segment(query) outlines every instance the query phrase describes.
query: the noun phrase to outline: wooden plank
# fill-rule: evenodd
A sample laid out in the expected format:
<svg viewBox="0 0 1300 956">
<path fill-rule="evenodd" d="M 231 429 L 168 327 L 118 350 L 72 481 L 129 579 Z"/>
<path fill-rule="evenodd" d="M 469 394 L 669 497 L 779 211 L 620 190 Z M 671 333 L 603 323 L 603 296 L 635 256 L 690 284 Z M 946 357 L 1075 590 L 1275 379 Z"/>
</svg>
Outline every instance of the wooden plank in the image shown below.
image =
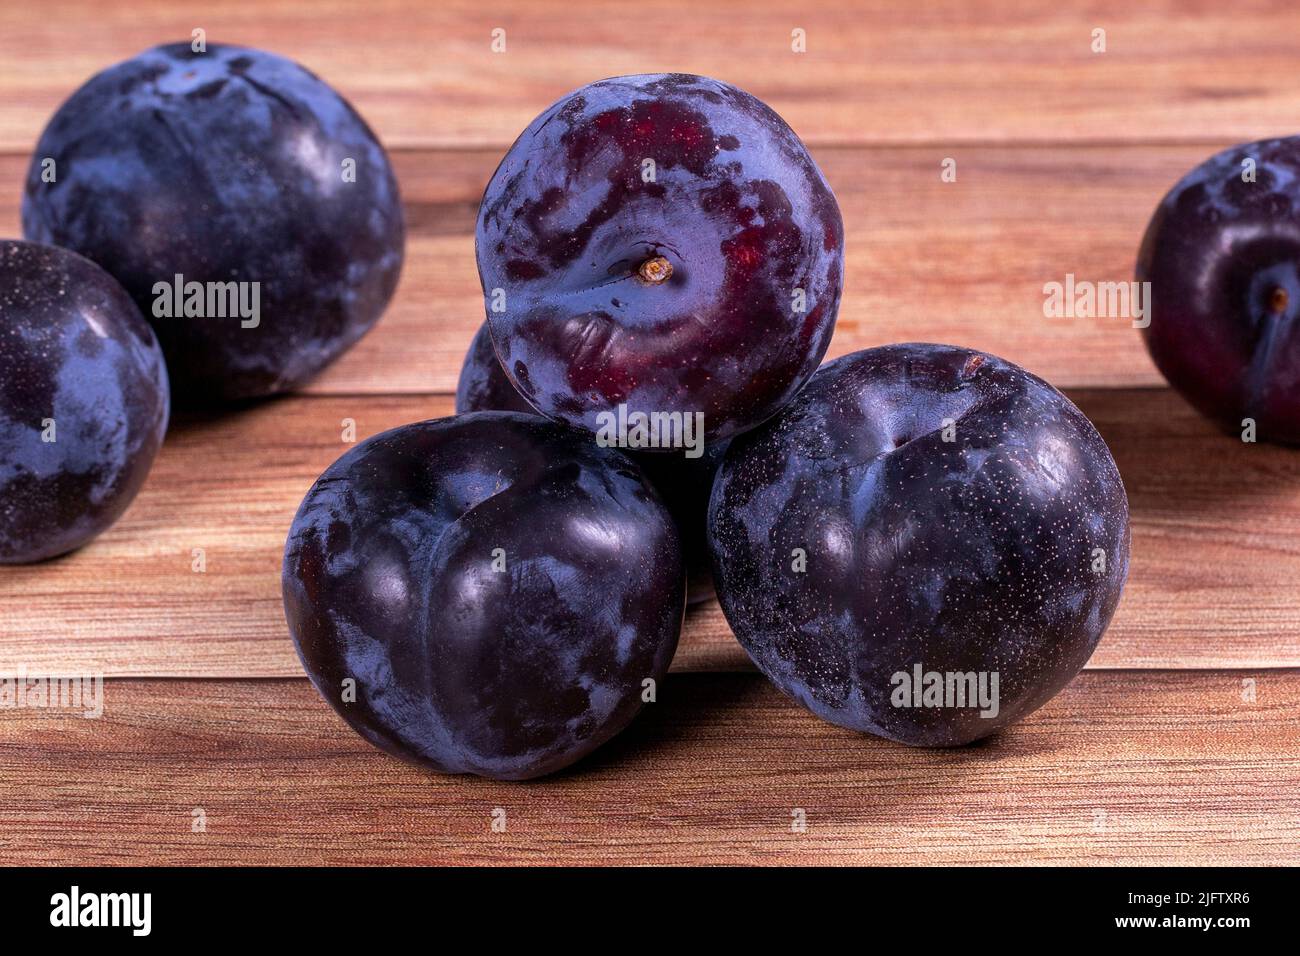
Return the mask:
<svg viewBox="0 0 1300 956">
<path fill-rule="evenodd" d="M 822 149 L 815 151 L 840 199 L 846 228 L 846 290 L 829 356 L 896 341 L 937 341 L 974 347 L 1006 357 L 1064 387 L 1147 386 L 1164 384 L 1127 319 L 1047 319 L 1043 313 L 1045 282 L 1064 282 L 1067 273 L 1091 282 L 1131 281 L 1137 247 L 1156 203 L 1179 176 L 1224 143 L 1200 146 L 1105 148 L 991 148 Z M 478 203 L 500 157 L 497 152 L 419 152 L 396 155 L 410 226 L 407 261 L 399 293 L 379 326 L 307 389 L 315 393 L 453 392 L 466 349 L 484 313 L 472 241 Z M 19 189 L 0 191 L 0 234 L 19 235 Z M 0 156 L 0 181 L 22 182 L 26 159 Z M 940 182 L 940 162 L 946 155 L 958 160 L 958 182 Z"/>
<path fill-rule="evenodd" d="M 957 864 L 989 863 L 1300 864 L 1300 671 L 1253 672 L 1254 701 L 1243 700 L 1243 675 L 1229 672 L 1089 672 L 1030 718 L 988 742 L 956 750 L 916 750 L 819 722 L 756 675 L 681 675 L 666 680 L 659 697 L 622 737 L 561 776 L 522 785 L 427 773 L 381 754 L 347 729 L 304 680 L 260 682 L 198 681 L 108 682 L 102 719 L 27 710 L 7 711 L 0 723 L 0 852 L 12 864 L 756 863 Z M 504 809 L 506 832 L 492 832 L 492 813 Z M 804 810 L 807 832 L 794 832 L 792 813 Z M 197 809 L 203 811 L 207 832 L 192 832 Z"/>
<path fill-rule="evenodd" d="M 450 414 L 451 399 L 434 396 L 290 397 L 229 416 L 182 421 L 174 427 L 144 490 L 120 523 L 81 552 L 37 566 L 0 568 L 0 671 L 24 665 L 49 669 L 96 670 L 119 676 L 275 677 L 301 674 L 283 619 L 278 576 L 285 535 L 298 504 L 315 477 L 348 447 L 342 442 L 343 419 L 355 419 L 358 440 L 408 421 Z M 1070 392 L 1112 447 L 1130 495 L 1134 531 L 1131 575 L 1123 602 L 1090 665 L 1104 668 L 1300 666 L 1300 608 L 1295 597 L 1300 577 L 1300 456 L 1294 449 L 1244 444 L 1218 433 L 1168 390 L 1099 390 Z M 714 603 L 689 615 L 675 665 L 678 670 L 726 670 L 750 666 Z M 195 548 L 203 548 L 206 572 L 192 571 Z"/>
<path fill-rule="evenodd" d="M 565 92 L 602 77 L 650 70 L 704 71 L 748 89 L 766 100 L 812 143 L 863 143 L 1180 140 L 1224 137 L 1241 140 L 1294 132 L 1300 109 L 1300 88 L 1285 81 L 1300 54 L 1300 11 L 1288 0 L 1225 5 L 1204 0 L 1150 6 L 1118 0 L 1095 0 L 1086 6 L 1007 0 L 900 5 L 883 0 L 847 5 L 799 5 L 765 0 L 738 5 L 659 0 L 649 9 L 609 0 L 586 3 L 375 0 L 362 9 L 344 0 L 320 0 L 307 9 L 286 0 L 231 0 L 216 6 L 153 0 L 111 5 L 92 0 L 0 5 L 0 149 L 29 149 L 56 105 L 92 74 L 159 41 L 186 41 L 199 26 L 211 40 L 259 46 L 296 58 L 342 90 L 387 141 L 398 146 L 506 146 L 535 115 Z M 791 52 L 794 29 L 806 31 L 806 53 Z M 492 53 L 492 30 L 505 29 L 505 53 Z M 1106 30 L 1106 52 L 1093 53 L 1093 30 Z"/>
</svg>

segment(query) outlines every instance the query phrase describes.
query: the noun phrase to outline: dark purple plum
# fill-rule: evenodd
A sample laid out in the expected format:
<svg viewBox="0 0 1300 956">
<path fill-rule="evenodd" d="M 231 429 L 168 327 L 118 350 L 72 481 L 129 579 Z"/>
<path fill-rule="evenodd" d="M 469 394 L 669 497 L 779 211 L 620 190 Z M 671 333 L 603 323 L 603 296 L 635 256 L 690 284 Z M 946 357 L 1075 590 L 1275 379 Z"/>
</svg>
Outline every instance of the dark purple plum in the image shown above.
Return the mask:
<svg viewBox="0 0 1300 956">
<path fill-rule="evenodd" d="M 1161 201 L 1142 240 L 1137 266 L 1137 280 L 1150 283 L 1151 313 L 1143 336 L 1155 363 L 1167 380 L 1197 409 L 1231 432 L 1243 433 L 1245 419 L 1254 419 L 1256 438 L 1300 445 L 1300 250 L 1300 136 L 1241 145 L 1215 155 L 1182 178 Z"/>
<path fill-rule="evenodd" d="M 0 564 L 35 562 L 79 548 L 114 523 L 127 508 L 143 484 L 166 432 L 169 413 L 168 378 L 162 354 L 149 326 L 121 285 L 95 264 L 67 250 L 24 242 L 0 240 Z"/>
<path fill-rule="evenodd" d="M 707 600 L 714 595 L 705 532 L 708 505 L 713 479 L 729 441 L 725 441 L 705 445 L 702 456 L 690 458 L 683 455 L 640 451 L 627 452 L 641 467 L 661 496 L 673 517 L 682 540 L 687 574 L 687 602 L 693 605 Z M 519 394 L 501 368 L 493 349 L 488 328 L 485 323 L 478 330 L 464 361 L 457 389 L 456 413 L 490 410 L 517 411 L 536 414 L 528 402 Z"/>
<path fill-rule="evenodd" d="M 486 189 L 476 228 L 477 259 L 496 350 L 511 381 L 542 414 L 596 431 L 597 416 L 625 404 L 631 412 L 701 411 L 710 443 L 755 426 L 782 407 L 813 374 L 830 341 L 840 298 L 843 268 L 843 229 L 837 202 L 819 169 L 790 127 L 764 103 L 733 86 L 704 77 L 676 74 L 629 76 L 603 80 L 569 94 L 541 114 L 513 144 Z"/>
<path fill-rule="evenodd" d="M 519 780 L 549 774 L 575 762 L 618 733 L 641 709 L 646 680 L 661 681 L 676 648 L 684 608 L 684 576 L 678 535 L 662 502 L 631 460 L 616 450 L 600 448 L 586 435 L 531 414 L 481 412 L 403 426 L 370 439 L 335 461 L 306 495 L 288 535 L 282 579 L 287 620 L 305 669 L 324 698 L 366 739 L 392 754 L 441 771 Z"/>
<path fill-rule="evenodd" d="M 193 405 L 254 398 L 295 388 L 333 361 L 376 323 L 395 290 L 403 258 L 404 224 L 398 189 L 386 152 L 351 106 L 316 76 L 287 59 L 253 49 L 216 45 L 196 54 L 187 43 L 148 50 L 93 77 L 57 110 L 38 143 L 26 184 L 22 215 L 26 238 L 68 247 L 97 262 L 122 283 L 154 327 L 165 353 L 178 402 Z M 162 285 L 175 287 L 177 275 L 202 289 L 187 316 L 168 317 Z M 53 161 L 54 181 L 46 182 L 47 161 Z"/>
<path fill-rule="evenodd" d="M 713 482 L 730 440 L 707 444 L 702 455 L 693 459 L 678 454 L 630 453 L 659 493 L 675 522 L 682 542 L 687 580 L 687 603 L 694 605 L 708 600 L 715 595 L 706 533 L 708 508 Z"/>
<path fill-rule="evenodd" d="M 536 410 L 518 392 L 503 371 L 494 351 L 488 327 L 485 322 L 479 328 L 464 359 L 457 387 L 455 410 L 457 414 L 478 411 L 513 411 L 536 414 Z"/>
<path fill-rule="evenodd" d="M 716 478 L 709 513 L 709 539 L 721 605 L 735 634 L 758 666 L 780 689 L 829 722 L 914 745 L 960 745 L 991 734 L 1036 709 L 1060 690 L 1086 663 L 1117 606 L 1127 573 L 1129 550 L 1128 499 L 1105 441 L 1074 405 L 1044 381 L 997 357 L 949 346 L 908 343 L 858 352 L 826 364 L 794 401 L 764 426 L 734 440 Z"/>
</svg>

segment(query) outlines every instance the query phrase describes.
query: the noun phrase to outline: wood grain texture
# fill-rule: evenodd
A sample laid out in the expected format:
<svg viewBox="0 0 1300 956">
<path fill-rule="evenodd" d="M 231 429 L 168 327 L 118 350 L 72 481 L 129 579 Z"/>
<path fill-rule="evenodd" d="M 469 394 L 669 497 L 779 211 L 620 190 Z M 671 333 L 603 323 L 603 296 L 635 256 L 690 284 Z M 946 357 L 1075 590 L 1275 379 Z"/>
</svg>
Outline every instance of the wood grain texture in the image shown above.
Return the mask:
<svg viewBox="0 0 1300 956">
<path fill-rule="evenodd" d="M 298 504 L 318 474 L 349 447 L 341 440 L 345 419 L 355 420 L 357 440 L 406 422 L 451 413 L 451 399 L 438 396 L 290 397 L 234 415 L 186 420 L 175 425 L 142 493 L 122 520 L 86 549 L 36 566 L 0 568 L 0 668 L 98 670 L 117 676 L 277 677 L 301 674 L 283 618 L 278 575 L 285 536 Z M 1129 493 L 1133 524 L 1131 574 L 1120 609 L 1090 664 L 1097 667 L 1300 667 L 1300 607 L 1295 596 L 1300 574 L 1300 456 L 1290 449 L 1242 442 L 1216 432 L 1169 390 L 1088 390 L 1069 393 L 1109 441 Z M 679 670 L 727 670 L 751 666 L 714 602 L 689 614 L 674 667 Z M 194 548 L 203 548 L 206 572 L 192 571 Z"/>
<path fill-rule="evenodd" d="M 999 141 L 1103 142 L 1229 138 L 1237 141 L 1296 131 L 1300 88 L 1286 81 L 1300 55 L 1300 9 L 1290 2 L 1174 0 L 1142 4 L 1113 0 L 1058 4 L 1026 0 L 948 0 L 904 6 L 884 0 L 841 5 L 657 0 L 652 15 L 616 0 L 481 3 L 474 0 L 373 0 L 364 4 L 335 0 L 298 4 L 260 0 L 137 0 L 129 4 L 54 0 L 0 5 L 0 149 L 30 149 L 56 106 L 90 75 L 159 42 L 188 41 L 195 27 L 205 28 L 209 40 L 259 46 L 297 59 L 343 91 L 386 141 L 397 146 L 507 146 L 533 117 L 562 94 L 598 78 L 621 74 L 666 71 L 705 72 L 743 87 L 766 100 L 811 143 L 889 143 Z M 792 30 L 806 31 L 806 54 L 791 53 Z M 492 30 L 506 29 L 506 52 L 492 53 Z M 1093 29 L 1106 30 L 1106 53 L 1092 52 Z"/>
<path fill-rule="evenodd" d="M 1156 203 L 1182 174 L 1226 143 L 1170 147 L 1084 148 L 987 147 L 814 150 L 841 204 L 846 230 L 845 294 L 828 357 L 897 341 L 934 341 L 977 348 L 1007 358 L 1063 387 L 1142 387 L 1163 384 L 1129 318 L 1045 318 L 1044 283 L 1064 281 L 1068 273 L 1090 282 L 1130 282 L 1138 245 Z M 485 316 L 472 239 L 479 201 L 500 157 L 499 151 L 417 151 L 394 156 L 410 226 L 406 265 L 395 301 L 373 332 L 305 389 L 318 394 L 454 392 L 465 350 Z M 0 155 L 0 182 L 14 182 L 15 189 L 0 192 L 0 235 L 20 235 L 18 202 L 27 159 Z M 956 183 L 940 182 L 940 162 L 948 155 L 958 161 Z"/>
<path fill-rule="evenodd" d="M 99 720 L 32 710 L 6 712 L 0 723 L 0 853 L 11 863 L 356 864 L 403 863 L 811 863 L 1038 864 L 1068 862 L 1155 864 L 1300 864 L 1300 671 L 1255 674 L 1254 703 L 1245 702 L 1239 673 L 1088 672 L 1037 713 L 993 740 L 958 750 L 911 749 L 820 722 L 755 675 L 680 675 L 665 681 L 659 699 L 617 740 L 563 775 L 523 785 L 430 774 L 382 755 L 347 729 L 305 681 L 123 681 L 106 684 L 104 716 Z M 506 833 L 491 832 L 492 811 L 505 810 Z M 796 807 L 806 812 L 807 832 L 791 831 Z M 206 833 L 191 832 L 196 807 L 206 814 Z"/>
<path fill-rule="evenodd" d="M 1059 280 L 1128 281 L 1140 236 L 1157 201 L 1184 172 L 1227 144 L 1298 131 L 1300 8 L 1291 0 L 1046 3 L 1030 0 L 824 5 L 661 0 L 650 17 L 623 2 L 353 0 L 138 0 L 131 2 L 0 3 L 0 184 L 0 236 L 20 235 L 19 202 L 30 150 L 56 106 L 90 75 L 147 47 L 205 29 L 210 41 L 253 44 L 298 59 L 345 93 L 392 150 L 409 218 L 408 260 L 395 302 L 376 330 L 299 395 L 231 414 L 177 422 L 143 492 L 122 521 L 83 551 L 36 567 L 0 568 L 0 669 L 109 674 L 103 719 L 0 709 L 0 859 L 10 863 L 1300 863 L 1300 452 L 1220 436 L 1166 388 L 1126 319 L 1046 320 L 1042 285 Z M 431 775 L 381 755 L 344 727 L 302 677 L 283 619 L 277 576 L 286 529 L 309 483 L 344 450 L 344 419 L 355 419 L 357 439 L 409 421 L 448 414 L 462 356 L 484 313 L 472 246 L 478 200 L 505 147 L 555 97 L 602 76 L 664 70 L 702 72 L 740 85 L 772 104 L 808 143 L 839 197 L 847 229 L 846 293 L 830 357 L 890 341 L 944 341 L 1002 354 L 1066 389 L 1111 444 L 1129 492 L 1134 526 L 1131 578 L 1116 618 L 1087 669 L 1041 711 L 988 743 L 949 752 L 910 749 L 822 724 L 750 671 L 714 603 L 692 612 L 661 697 L 631 729 L 576 769 L 528 786 Z M 792 29 L 806 30 L 807 54 L 790 52 Z M 957 160 L 957 183 L 939 181 L 943 159 Z M 490 52 L 495 27 L 506 28 L 507 52 Z M 807 812 L 808 832 L 791 832 L 793 809 Z M 489 828 L 496 807 L 507 811 L 507 833 Z M 1091 52 L 1093 29 L 1106 30 L 1107 52 Z M 191 832 L 195 807 L 206 812 L 207 833 Z"/>
</svg>

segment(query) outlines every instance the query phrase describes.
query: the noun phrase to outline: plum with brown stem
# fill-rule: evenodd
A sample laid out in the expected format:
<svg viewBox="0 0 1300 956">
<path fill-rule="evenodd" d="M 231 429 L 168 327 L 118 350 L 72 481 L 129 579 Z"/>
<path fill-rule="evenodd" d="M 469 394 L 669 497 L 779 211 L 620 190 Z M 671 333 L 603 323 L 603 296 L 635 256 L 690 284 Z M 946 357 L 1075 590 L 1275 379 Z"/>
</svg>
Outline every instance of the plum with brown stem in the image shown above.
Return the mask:
<svg viewBox="0 0 1300 956">
<path fill-rule="evenodd" d="M 476 253 L 493 339 L 504 370 L 514 385 L 542 415 L 596 431 L 598 416 L 624 404 L 633 413 L 702 412 L 707 442 L 715 443 L 759 424 L 789 400 L 816 370 L 834 330 L 843 276 L 843 225 L 834 195 L 806 148 L 786 123 L 760 100 L 728 84 L 700 76 L 671 74 L 616 77 L 591 84 L 564 97 L 539 116 L 511 147 L 485 190 L 477 226 Z"/>
</svg>

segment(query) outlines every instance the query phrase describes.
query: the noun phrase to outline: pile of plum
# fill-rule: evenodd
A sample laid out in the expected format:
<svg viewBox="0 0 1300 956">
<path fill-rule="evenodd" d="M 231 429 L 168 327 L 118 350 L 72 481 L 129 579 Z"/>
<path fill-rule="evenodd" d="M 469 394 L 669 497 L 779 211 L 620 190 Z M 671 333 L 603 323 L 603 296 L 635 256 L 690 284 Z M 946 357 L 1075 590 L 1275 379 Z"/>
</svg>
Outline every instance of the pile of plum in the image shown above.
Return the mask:
<svg viewBox="0 0 1300 956">
<path fill-rule="evenodd" d="M 1086 417 L 1052 386 L 1005 360 L 954 346 L 899 343 L 825 363 L 844 284 L 843 223 L 833 192 L 800 139 L 767 105 L 731 85 L 694 75 L 641 75 L 601 80 L 560 99 L 521 133 L 486 186 L 475 241 L 486 317 L 465 358 L 453 417 L 406 425 L 366 440 L 339 458 L 308 490 L 287 537 L 282 584 L 288 626 L 314 686 L 350 725 L 379 748 L 440 771 L 522 780 L 564 769 L 618 733 L 661 691 L 688 605 L 716 595 L 739 642 L 773 684 L 827 721 L 914 745 L 957 745 L 989 735 L 1044 704 L 1083 667 L 1114 613 L 1128 572 L 1129 526 L 1126 493 L 1111 453 Z M 143 483 L 167 428 L 170 403 L 227 405 L 295 388 L 336 358 L 377 322 L 394 291 L 403 260 L 404 226 L 397 185 L 385 151 L 351 106 L 310 72 L 275 55 L 234 47 L 154 48 L 91 79 L 55 114 L 35 151 L 22 210 L 26 242 L 0 242 L 0 564 L 44 560 L 83 545 L 119 517 Z M 1221 155 L 1193 173 L 1162 204 L 1142 246 L 1138 273 L 1156 286 L 1148 343 L 1162 371 L 1201 408 L 1232 428 L 1251 415 L 1265 438 L 1300 442 L 1300 143 L 1285 139 Z M 1237 182 L 1236 163 L 1258 154 L 1258 181 Z"/>
</svg>

